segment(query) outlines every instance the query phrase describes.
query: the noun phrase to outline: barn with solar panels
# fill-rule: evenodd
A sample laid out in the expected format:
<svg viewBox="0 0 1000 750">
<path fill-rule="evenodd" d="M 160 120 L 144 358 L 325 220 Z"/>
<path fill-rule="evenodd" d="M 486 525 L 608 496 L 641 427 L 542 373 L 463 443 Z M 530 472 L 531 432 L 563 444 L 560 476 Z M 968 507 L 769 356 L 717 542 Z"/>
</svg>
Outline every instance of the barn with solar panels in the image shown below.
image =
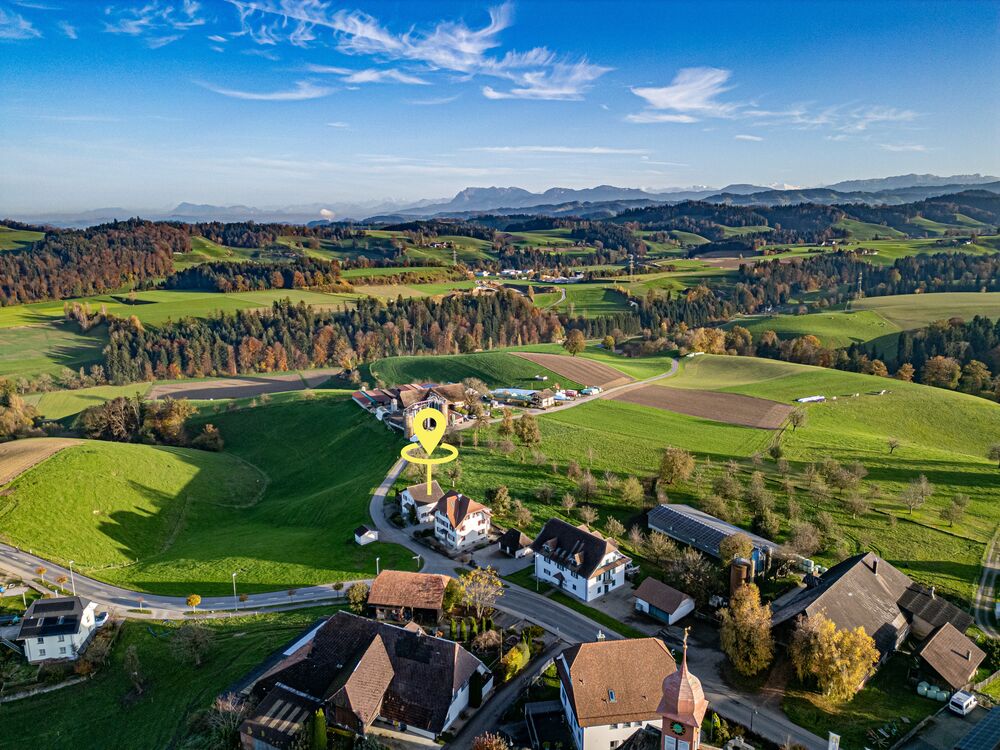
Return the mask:
<svg viewBox="0 0 1000 750">
<path fill-rule="evenodd" d="M 716 558 L 720 558 L 720 544 L 724 539 L 737 533 L 743 534 L 749 537 L 754 546 L 752 557 L 754 568 L 758 573 L 766 570 L 768 558 L 779 547 L 776 543 L 742 529 L 690 506 L 681 504 L 661 504 L 652 509 L 648 516 L 649 529 L 665 534 L 675 540 Z"/>
</svg>

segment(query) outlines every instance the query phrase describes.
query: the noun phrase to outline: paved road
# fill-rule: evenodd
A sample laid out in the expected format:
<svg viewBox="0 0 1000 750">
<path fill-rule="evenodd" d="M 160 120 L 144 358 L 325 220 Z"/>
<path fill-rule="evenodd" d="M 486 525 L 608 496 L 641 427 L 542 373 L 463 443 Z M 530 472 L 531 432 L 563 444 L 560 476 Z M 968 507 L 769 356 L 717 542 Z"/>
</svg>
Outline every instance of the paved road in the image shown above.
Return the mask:
<svg viewBox="0 0 1000 750">
<path fill-rule="evenodd" d="M 974 613 L 977 624 L 986 635 L 993 638 L 1000 638 L 1000 631 L 994 625 L 995 620 L 994 616 L 996 596 L 996 586 L 1000 570 L 1000 528 L 990 542 L 984 558 L 982 574 L 975 598 L 974 607 Z"/>
</svg>

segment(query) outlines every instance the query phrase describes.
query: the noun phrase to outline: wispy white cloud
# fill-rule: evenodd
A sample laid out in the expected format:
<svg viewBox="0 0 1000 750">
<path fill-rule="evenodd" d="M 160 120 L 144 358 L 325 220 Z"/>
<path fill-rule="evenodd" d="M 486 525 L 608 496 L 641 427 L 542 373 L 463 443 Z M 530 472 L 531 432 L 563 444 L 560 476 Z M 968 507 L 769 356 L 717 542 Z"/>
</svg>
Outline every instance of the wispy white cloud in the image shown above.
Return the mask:
<svg viewBox="0 0 1000 750">
<path fill-rule="evenodd" d="M 242 54 L 250 56 L 255 56 L 270 60 L 271 61 L 279 61 L 281 57 L 271 50 L 251 48 L 249 49 L 242 50 Z"/>
<path fill-rule="evenodd" d="M 884 150 L 892 152 L 920 153 L 927 152 L 928 150 L 927 146 L 920 144 L 898 144 L 884 143 L 879 146 Z"/>
<path fill-rule="evenodd" d="M 417 76 L 406 73 L 400 70 L 388 68 L 384 69 L 371 68 L 360 70 L 354 70 L 346 68 L 333 66 L 311 64 L 306 66 L 307 71 L 320 74 L 329 74 L 338 76 L 346 83 L 352 84 L 371 83 L 385 83 L 390 82 L 414 85 L 427 85 L 429 82 Z"/>
<path fill-rule="evenodd" d="M 229 41 L 227 37 L 220 35 L 214 34 L 207 37 L 209 40 L 219 44 L 227 43 Z"/>
<path fill-rule="evenodd" d="M 41 32 L 35 28 L 31 22 L 19 14 L 12 11 L 6 11 L 0 7 L 0 40 L 23 40 L 42 37 Z"/>
<path fill-rule="evenodd" d="M 731 75 L 730 71 L 718 68 L 700 67 L 682 69 L 677 74 L 670 85 L 662 87 L 634 87 L 630 90 L 637 96 L 645 100 L 647 108 L 659 112 L 675 113 L 693 119 L 687 120 L 668 120 L 674 122 L 690 122 L 701 116 L 719 117 L 728 115 L 734 110 L 735 105 L 717 101 L 720 95 L 731 88 L 725 85 Z"/>
<path fill-rule="evenodd" d="M 435 106 L 450 103 L 460 98 L 460 94 L 456 94 L 450 96 L 434 97 L 422 99 L 406 100 L 406 103 L 421 106 Z"/>
<path fill-rule="evenodd" d="M 644 111 L 627 115 L 625 119 L 630 122 L 639 124 L 658 123 L 677 123 L 688 124 L 697 122 L 699 119 L 691 115 L 681 114 L 664 113 L 646 110 Z"/>
<path fill-rule="evenodd" d="M 148 37 L 145 44 L 151 49 L 159 49 L 181 39 L 183 35 L 177 34 L 173 35 L 169 35 L 160 37 Z"/>
<path fill-rule="evenodd" d="M 349 128 L 349 124 L 347 122 L 339 121 L 329 122 L 327 124 L 328 127 L 339 129 L 345 129 Z"/>
<path fill-rule="evenodd" d="M 528 145 L 520 146 L 492 146 L 467 148 L 462 150 L 495 153 L 540 153 L 586 155 L 639 155 L 649 153 L 643 149 L 617 148 L 596 146 L 586 147 Z"/>
<path fill-rule="evenodd" d="M 60 10 L 61 7 L 39 2 L 35 2 L 31 0 L 13 0 L 13 4 L 23 8 L 36 10 L 49 11 Z"/>
<path fill-rule="evenodd" d="M 759 142 L 764 140 L 764 138 L 760 136 L 749 134 L 738 134 L 734 136 L 734 140 L 748 141 L 755 142 Z"/>
<path fill-rule="evenodd" d="M 56 24 L 66 37 L 70 39 L 76 40 L 78 37 L 77 29 L 72 25 L 66 21 L 61 21 Z"/>
<path fill-rule="evenodd" d="M 59 122 L 91 123 L 108 122 L 116 122 L 121 121 L 117 117 L 106 115 L 77 114 L 73 115 L 45 114 L 33 115 L 37 119 Z"/>
<path fill-rule="evenodd" d="M 208 90 L 227 97 L 245 100 L 260 101 L 299 101 L 320 98 L 335 92 L 335 88 L 319 86 L 307 81 L 298 81 L 294 88 L 281 91 L 261 92 L 237 90 L 221 87 L 202 81 L 194 81 L 199 85 Z"/>
<path fill-rule="evenodd" d="M 200 15 L 201 5 L 195 0 L 183 0 L 178 4 L 161 2 L 161 0 L 151 0 L 142 6 L 125 7 L 109 6 L 104 11 L 107 18 L 103 29 L 108 33 L 122 34 L 130 36 L 140 36 L 150 33 L 158 33 L 162 39 L 168 36 L 163 32 L 174 31 L 184 32 L 191 28 L 204 25 L 207 21 Z"/>
<path fill-rule="evenodd" d="M 509 3 L 490 10 L 488 24 L 472 29 L 463 21 L 441 21 L 425 29 L 412 28 L 402 33 L 392 32 L 373 16 L 358 10 L 330 10 L 330 4 L 319 0 L 227 0 L 238 9 L 244 33 L 261 45 L 274 45 L 281 41 L 304 46 L 316 37 L 317 29 L 332 33 L 340 53 L 371 57 L 381 61 L 417 63 L 428 70 L 458 73 L 468 78 L 480 76 L 507 81 L 506 86 L 483 86 L 483 95 L 492 99 L 578 100 L 594 81 L 611 69 L 590 63 L 586 58 L 568 59 L 541 47 L 522 52 L 510 51 L 501 56 L 491 53 L 501 45 L 500 34 L 513 24 L 513 10 Z"/>
</svg>

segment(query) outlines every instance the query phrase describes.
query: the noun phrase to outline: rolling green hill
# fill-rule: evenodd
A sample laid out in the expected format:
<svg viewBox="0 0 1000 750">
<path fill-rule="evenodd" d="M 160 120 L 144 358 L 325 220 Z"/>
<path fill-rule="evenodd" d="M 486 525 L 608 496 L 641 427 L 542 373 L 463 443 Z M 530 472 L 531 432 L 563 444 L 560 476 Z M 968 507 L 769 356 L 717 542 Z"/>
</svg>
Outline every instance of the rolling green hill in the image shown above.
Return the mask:
<svg viewBox="0 0 1000 750">
<path fill-rule="evenodd" d="M 570 381 L 543 367 L 527 360 L 504 352 L 484 352 L 472 354 L 437 356 L 408 356 L 387 358 L 374 363 L 368 368 L 373 380 L 377 378 L 390 386 L 414 382 L 434 382 L 438 383 L 457 382 L 470 377 L 481 379 L 492 387 L 512 387 L 535 388 L 544 386 L 533 378 L 537 375 L 548 376 L 548 383 L 558 382 L 566 388 L 579 388 L 580 384 Z"/>
<path fill-rule="evenodd" d="M 0 251 L 23 248 L 28 246 L 34 242 L 41 239 L 45 235 L 41 232 L 15 229 L 6 226 L 0 225 Z"/>
<path fill-rule="evenodd" d="M 238 570 L 241 589 L 249 592 L 285 589 L 373 575 L 377 555 L 385 567 L 413 569 L 409 551 L 392 545 L 375 544 L 360 548 L 353 543 L 353 528 L 368 520 L 369 496 L 397 455 L 399 440 L 350 401 L 340 397 L 294 398 L 202 418 L 218 426 L 227 444 L 224 453 L 92 441 L 54 456 L 14 480 L 0 500 L 3 533 L 9 540 L 61 562 L 74 558 L 79 570 L 101 580 L 151 593 L 217 595 L 231 591 L 231 573 Z M 40 527 L 38 517 L 52 520 Z"/>
</svg>

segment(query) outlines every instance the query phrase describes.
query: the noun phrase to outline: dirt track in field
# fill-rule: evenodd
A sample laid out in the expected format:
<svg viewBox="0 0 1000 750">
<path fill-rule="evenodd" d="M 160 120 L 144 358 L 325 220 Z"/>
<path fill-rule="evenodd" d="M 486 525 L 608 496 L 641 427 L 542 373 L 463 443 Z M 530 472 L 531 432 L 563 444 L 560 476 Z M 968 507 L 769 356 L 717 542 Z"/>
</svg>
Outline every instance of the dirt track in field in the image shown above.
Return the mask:
<svg viewBox="0 0 1000 750">
<path fill-rule="evenodd" d="M 520 352 L 512 352 L 516 356 L 521 357 L 544 367 L 561 376 L 577 382 L 584 386 L 598 386 L 605 389 L 631 383 L 634 379 L 609 366 L 602 363 L 584 358 L 555 354 Z"/>
<path fill-rule="evenodd" d="M 736 394 L 673 388 L 657 385 L 646 385 L 614 395 L 612 399 L 671 411 L 725 423 L 772 430 L 779 429 L 792 410 L 791 406 L 768 400 Z"/>
<path fill-rule="evenodd" d="M 0 486 L 7 484 L 18 476 L 66 447 L 79 444 L 79 440 L 60 438 L 36 438 L 17 440 L 0 444 Z"/>
<path fill-rule="evenodd" d="M 300 373 L 295 372 L 265 377 L 242 376 L 206 381 L 173 383 L 154 386 L 146 396 L 151 399 L 157 399 L 166 397 L 199 400 L 243 398 L 265 394 L 301 390 L 318 386 L 341 371 L 340 368 L 323 368 Z"/>
</svg>

